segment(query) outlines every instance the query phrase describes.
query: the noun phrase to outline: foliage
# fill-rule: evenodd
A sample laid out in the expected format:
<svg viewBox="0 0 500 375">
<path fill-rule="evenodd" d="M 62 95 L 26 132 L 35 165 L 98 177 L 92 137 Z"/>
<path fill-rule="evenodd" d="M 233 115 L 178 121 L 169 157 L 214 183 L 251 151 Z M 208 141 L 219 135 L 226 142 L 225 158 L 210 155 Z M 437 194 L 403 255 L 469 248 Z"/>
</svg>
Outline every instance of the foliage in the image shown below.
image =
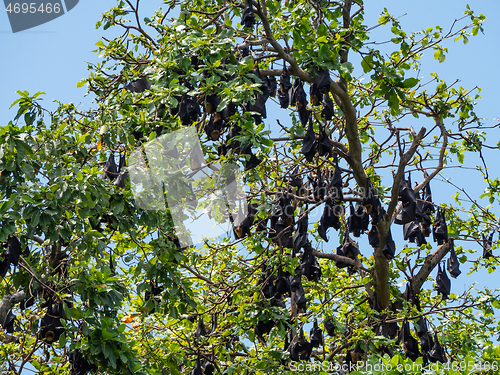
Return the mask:
<svg viewBox="0 0 500 375">
<path fill-rule="evenodd" d="M 473 263 L 471 272 L 496 272 L 497 257 L 477 257 L 470 241 L 482 241 L 498 228 L 499 180 L 487 175 L 487 168 L 478 166 L 471 175 L 486 187 L 483 196 L 471 197 L 454 179 L 453 168 L 466 166 L 477 154 L 482 160 L 490 135 L 498 126 L 485 127 L 473 109 L 481 89 L 466 89 L 443 81 L 435 72 L 429 78 L 419 75 L 422 54 L 430 53 L 443 64 L 451 40 L 467 42 L 480 31 L 485 17 L 468 8 L 449 30 L 437 26 L 410 33 L 403 30 L 398 19 L 384 9 L 376 25 L 390 32 L 391 53 L 383 53 L 371 39 L 371 27 L 365 26 L 363 1 L 253 1 L 256 25 L 242 25 L 241 18 L 249 3 L 206 0 L 183 1 L 165 1 L 167 9 L 141 21 L 137 4 L 120 0 L 96 26 L 125 28 L 122 37 L 96 42 L 101 62 L 89 65 L 90 77 L 77 84 L 95 95 L 97 107 L 83 112 L 71 104 L 61 104 L 54 113 L 42 108 L 40 94 L 19 93 L 17 118 L 0 129 L 0 242 L 19 237 L 23 251 L 17 267 L 12 266 L 0 283 L 0 323 L 11 309 L 16 316 L 14 333 L 0 332 L 1 373 L 20 373 L 31 365 L 41 374 L 70 373 L 69 355 L 77 349 L 101 374 L 189 374 L 198 360 L 214 364 L 216 374 L 290 374 L 300 365 L 304 373 L 317 374 L 330 372 L 318 364 L 341 366 L 357 358 L 367 366 L 354 373 L 421 373 L 414 367 L 427 361 L 420 356 L 413 361 L 394 335 L 384 334 L 384 328 L 410 320 L 412 335 L 417 338 L 419 317 L 426 316 L 431 333 L 436 333 L 449 361 L 434 371 L 441 374 L 498 373 L 493 366 L 500 357 L 493 335 L 499 330 L 495 311 L 500 305 L 497 290 L 468 288 L 462 295 L 451 293 L 448 300 L 431 291 L 434 271 L 454 248 L 461 264 Z M 146 210 L 135 201 L 132 181 L 127 180 L 124 189 L 102 175 L 111 154 L 129 156 L 150 141 L 190 125 L 196 126 L 206 162 L 249 166 L 249 154 L 242 151 L 248 144 L 261 163 L 243 173 L 251 204 L 258 208 L 257 218 L 268 218 L 281 197 L 289 195 L 294 211 L 293 231 L 298 231 L 297 222 L 309 213 L 308 237 L 313 246 L 312 257 L 319 260 L 322 278 L 301 277 L 307 300 L 306 312 L 294 302 L 299 290 L 284 298 L 286 308 L 265 293 L 272 278 L 267 271 L 296 274 L 306 247 L 299 254 L 252 226 L 250 235 L 235 239 L 231 230 L 224 238 L 207 239 L 199 246 L 184 247 L 179 243 L 170 210 Z M 444 211 L 448 234 L 441 245 L 399 242 L 393 259 L 385 252 L 389 237 L 402 229 L 394 221 L 403 209 L 399 189 L 409 170 L 418 183 L 409 188 L 420 194 L 439 175 L 449 180 L 452 202 L 430 205 Z M 325 133 L 332 152 L 306 160 L 302 153 L 309 124 L 298 117 L 301 108 L 293 100 L 289 109 L 280 109 L 271 97 L 266 104 L 282 118 L 266 130 L 257 106 L 269 77 L 281 76 L 285 62 L 292 79 L 313 85 L 323 69 L 333 77 L 325 95 L 336 104 L 329 120 L 321 103 L 307 102 L 315 134 Z M 379 244 L 372 249 L 363 233 L 359 241 L 361 256 L 350 256 L 334 250 L 348 237 L 348 203 L 356 203 L 366 213 L 367 186 L 373 186 L 378 194 L 370 215 Z M 329 229 L 327 243 L 319 235 L 319 217 L 332 195 L 314 196 L 313 183 L 319 177 L 341 171 L 343 198 L 335 201 L 346 208 L 337 231 Z M 334 336 L 326 336 L 324 345 L 313 349 L 309 360 L 294 362 L 289 350 L 315 319 L 333 323 Z M 40 333 L 46 313 L 56 304 L 63 309 L 57 319 L 65 328 L 60 337 L 52 343 Z M 190 96 L 205 109 L 191 120 L 181 120 L 179 108 Z M 240 110 L 226 118 L 215 136 L 207 129 L 211 119 L 233 104 Z M 262 341 L 255 332 L 256 325 L 272 320 L 276 323 Z M 291 187 L 296 167 L 305 185 L 305 194 Z M 210 328 L 207 335 L 195 335 L 200 319 Z M 137 91 L 129 84 L 144 78 L 149 87 Z M 212 94 L 221 100 L 212 111 L 205 105 Z M 195 185 L 197 195 L 214 185 Z M 228 216 L 214 208 L 213 216 Z M 0 260 L 8 261 L 7 246 Z M 406 123 L 423 126 L 417 131 Z M 287 111 L 291 119 L 281 120 Z"/>
</svg>

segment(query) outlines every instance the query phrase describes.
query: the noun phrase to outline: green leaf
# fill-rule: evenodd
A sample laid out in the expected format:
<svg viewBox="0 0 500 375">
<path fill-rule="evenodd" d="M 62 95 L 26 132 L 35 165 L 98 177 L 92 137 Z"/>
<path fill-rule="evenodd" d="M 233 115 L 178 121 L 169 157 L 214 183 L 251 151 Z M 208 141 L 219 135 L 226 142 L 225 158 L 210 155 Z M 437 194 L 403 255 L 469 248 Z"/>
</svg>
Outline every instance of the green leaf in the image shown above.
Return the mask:
<svg viewBox="0 0 500 375">
<path fill-rule="evenodd" d="M 418 84 L 419 80 L 416 78 L 415 78 L 411 77 L 413 78 L 409 78 L 405 80 L 404 79 L 403 86 L 405 88 L 409 88 L 413 87 Z"/>
</svg>

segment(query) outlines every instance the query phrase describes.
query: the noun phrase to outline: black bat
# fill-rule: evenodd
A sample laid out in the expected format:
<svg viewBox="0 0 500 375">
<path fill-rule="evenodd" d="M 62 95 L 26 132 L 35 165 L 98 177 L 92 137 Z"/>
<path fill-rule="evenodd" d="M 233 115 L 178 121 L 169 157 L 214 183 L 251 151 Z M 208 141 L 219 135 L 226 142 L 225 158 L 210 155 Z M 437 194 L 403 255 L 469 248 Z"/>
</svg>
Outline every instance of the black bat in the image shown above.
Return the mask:
<svg viewBox="0 0 500 375">
<path fill-rule="evenodd" d="M 281 108 L 288 108 L 288 107 L 290 103 L 290 97 L 289 92 L 292 87 L 292 85 L 290 82 L 290 77 L 287 70 L 285 66 L 284 67 L 282 73 L 280 76 L 278 95 L 278 98 L 280 105 Z"/>
<path fill-rule="evenodd" d="M 435 289 L 438 293 L 442 295 L 443 299 L 448 299 L 449 293 L 450 295 L 451 282 L 446 273 L 445 268 L 441 269 L 441 265 L 439 263 L 438 266 L 438 273 L 436 277 L 436 285 Z"/>
<path fill-rule="evenodd" d="M 419 224 L 418 220 L 415 220 L 404 224 L 403 229 L 404 240 L 407 240 L 412 243 L 416 243 L 419 247 L 423 244 L 427 243 L 421 229 L 420 222 Z"/>
<path fill-rule="evenodd" d="M 321 113 L 324 118 L 326 121 L 330 121 L 333 117 L 335 113 L 334 110 L 334 104 L 328 92 L 327 92 L 323 94 L 322 103 L 322 111 Z"/>
<path fill-rule="evenodd" d="M 303 140 L 301 151 L 301 152 L 305 157 L 308 162 L 312 161 L 316 153 L 316 142 L 315 133 L 313 127 L 312 118 L 309 118 L 309 123 L 305 138 Z"/>
<path fill-rule="evenodd" d="M 203 367 L 204 369 L 204 375 L 213 375 L 215 368 L 213 364 L 206 360 Z"/>
<path fill-rule="evenodd" d="M 307 211 L 302 211 L 301 216 L 299 220 L 297 225 L 297 229 L 293 237 L 293 250 L 296 254 L 301 248 L 305 246 L 308 241 L 308 234 L 307 230 L 308 226 L 308 215 Z M 303 210 L 307 210 L 307 206 L 305 206 Z"/>
<path fill-rule="evenodd" d="M 338 204 L 336 204 L 334 200 L 328 198 L 325 202 L 324 210 L 322 215 L 317 229 L 318 233 L 322 239 L 328 242 L 328 237 L 327 239 L 326 233 L 327 229 L 332 228 L 336 229 L 336 230 L 340 229 L 341 225 L 339 218 L 342 211 L 342 207 Z"/>
<path fill-rule="evenodd" d="M 274 298 L 279 299 L 283 297 L 283 296 L 287 296 L 290 297 L 291 295 L 291 288 L 290 277 L 289 273 L 287 273 L 283 272 L 282 268 L 280 266 L 278 269 L 278 276 L 274 283 L 275 289 L 275 293 Z"/>
<path fill-rule="evenodd" d="M 193 122 L 197 120 L 198 116 L 201 116 L 201 112 L 200 107 L 197 101 L 192 97 L 188 95 L 183 95 L 180 104 L 179 113 L 179 117 L 181 121 L 182 125 L 189 125 Z"/>
<path fill-rule="evenodd" d="M 342 201 L 343 199 L 343 184 L 340 167 L 338 165 L 338 159 L 336 153 L 334 156 L 334 172 L 333 177 L 329 184 L 329 189 L 331 189 L 333 194 L 333 198 L 337 201 Z"/>
<path fill-rule="evenodd" d="M 296 188 L 299 193 L 300 193 L 303 186 L 303 180 L 299 170 L 299 167 L 298 164 L 292 172 L 289 181 L 291 186 Z"/>
<path fill-rule="evenodd" d="M 421 338 L 424 334 L 428 332 L 427 319 L 424 317 L 420 317 L 416 324 L 417 330 L 417 335 Z"/>
<path fill-rule="evenodd" d="M 494 232 L 492 232 L 487 240 L 483 234 L 483 258 L 486 259 L 493 257 L 492 250 L 493 240 Z"/>
<path fill-rule="evenodd" d="M 4 319 L 2 323 L 2 327 L 6 330 L 6 332 L 11 334 L 14 333 L 14 324 L 16 316 L 12 313 L 12 310 L 9 310 Z"/>
<path fill-rule="evenodd" d="M 312 253 L 312 248 L 311 244 L 308 240 L 304 247 L 304 252 L 301 260 L 300 269 L 302 275 L 306 276 L 308 280 L 315 282 L 319 281 L 321 277 L 321 269 L 319 263 L 316 258 Z"/>
<path fill-rule="evenodd" d="M 112 181 L 117 178 L 118 174 L 118 168 L 115 161 L 114 156 L 111 152 L 104 166 L 104 174 L 101 174 L 100 178 L 103 179 L 107 178 Z"/>
<path fill-rule="evenodd" d="M 269 334 L 272 329 L 276 324 L 275 320 L 271 320 L 263 321 L 259 320 L 256 324 L 254 331 L 255 336 L 259 338 L 262 342 L 267 342 L 264 338 L 264 334 Z"/>
<path fill-rule="evenodd" d="M 60 319 L 64 319 L 62 303 L 55 303 L 55 304 L 50 301 L 47 312 L 40 322 L 39 338 L 49 344 L 55 342 L 60 339 L 58 338 L 66 331 L 61 325 Z"/>
<path fill-rule="evenodd" d="M 216 113 L 216 111 L 221 101 L 220 97 L 215 94 L 211 94 L 213 95 L 207 95 L 205 99 L 205 112 L 212 114 Z"/>
<path fill-rule="evenodd" d="M 322 97 L 322 93 L 319 90 L 317 84 L 314 83 L 310 85 L 310 93 L 309 97 L 312 105 L 314 106 L 318 106 L 320 103 Z"/>
<path fill-rule="evenodd" d="M 448 241 L 448 237 L 447 226 L 445 220 L 444 211 L 440 208 L 438 208 L 435 221 L 434 220 L 433 227 L 433 235 L 434 241 L 438 243 L 438 245 L 442 245 L 445 241 Z"/>
<path fill-rule="evenodd" d="M 145 294 L 144 298 L 145 302 L 148 302 L 152 297 L 154 301 L 154 297 L 159 296 L 163 291 L 164 290 L 162 286 L 158 286 L 156 282 L 156 281 L 151 280 L 150 283 L 151 291 L 147 290 L 145 290 Z M 155 312 L 155 304 L 153 301 L 153 307 L 150 308 L 148 312 L 150 314 Z"/>
<path fill-rule="evenodd" d="M 366 212 L 363 206 L 357 203 L 355 209 L 351 201 L 350 203 L 350 216 L 347 221 L 347 225 L 349 233 L 353 233 L 354 237 L 359 237 L 364 231 L 368 230 L 369 220 L 369 216 Z"/>
<path fill-rule="evenodd" d="M 255 16 L 252 3 L 252 0 L 246 0 L 244 10 L 241 19 L 241 24 L 245 26 L 247 28 L 253 28 L 255 24 Z"/>
<path fill-rule="evenodd" d="M 207 336 L 207 333 L 208 335 L 204 322 L 202 315 L 201 317 L 200 315 L 199 319 L 196 331 L 195 330 L 194 337 L 197 338 L 198 338 L 202 336 Z"/>
<path fill-rule="evenodd" d="M 409 174 L 408 180 L 402 180 L 399 189 L 399 197 L 402 202 L 403 207 L 400 213 L 397 214 L 394 223 L 401 225 L 414 221 L 416 218 L 416 195 L 411 186 L 411 180 Z"/>
<path fill-rule="evenodd" d="M 415 361 L 420 355 L 418 345 L 418 341 L 411 335 L 409 323 L 406 319 L 403 324 L 402 328 L 399 333 L 398 340 L 401 344 L 403 348 L 405 355 L 413 361 Z"/>
<path fill-rule="evenodd" d="M 276 96 L 277 88 L 277 81 L 275 77 L 273 76 L 270 76 L 266 77 L 268 89 L 269 89 L 269 95 L 270 97 L 274 97 Z"/>
<path fill-rule="evenodd" d="M 444 350 L 440 344 L 438 340 L 437 334 L 435 332 L 434 337 L 434 341 L 432 349 L 430 350 L 428 354 L 429 356 L 429 360 L 434 363 L 436 362 L 445 363 L 447 362 L 447 359 Z"/>
<path fill-rule="evenodd" d="M 203 375 L 203 370 L 202 370 L 200 358 L 198 357 L 196 361 L 195 366 L 192 371 L 190 371 L 188 375 Z"/>
<path fill-rule="evenodd" d="M 330 77 L 330 74 L 328 70 L 320 70 L 322 69 L 318 70 L 317 86 L 319 91 L 323 93 L 328 93 L 330 90 L 330 86 L 332 81 Z"/>
<path fill-rule="evenodd" d="M 76 349 L 76 350 L 70 353 L 68 359 L 71 365 L 71 375 L 85 375 L 89 372 L 97 370 L 96 366 L 89 363 L 80 350 Z"/>
<path fill-rule="evenodd" d="M 144 92 L 145 90 L 149 90 L 151 87 L 151 82 L 144 76 L 140 78 L 131 82 L 124 87 L 127 90 L 131 92 L 138 93 Z"/>
<path fill-rule="evenodd" d="M 450 256 L 447 261 L 447 269 L 450 274 L 453 278 L 455 278 L 461 274 L 461 271 L 459 269 L 459 263 L 454 247 L 454 242 L 452 239 L 451 242 Z"/>
<path fill-rule="evenodd" d="M 331 337 L 335 336 L 336 327 L 334 323 L 332 323 L 331 319 L 328 319 L 323 322 L 323 324 L 325 329 L 328 335 Z"/>
<path fill-rule="evenodd" d="M 292 289 L 294 292 L 294 301 L 297 307 L 297 310 L 302 313 L 306 313 L 307 299 L 305 295 L 305 291 L 303 287 L 300 274 L 294 278 L 294 282 L 291 283 L 292 287 Z"/>
<path fill-rule="evenodd" d="M 380 205 L 379 197 L 375 188 L 371 183 L 369 179 L 367 179 L 367 184 L 364 196 L 361 204 L 364 206 L 367 214 L 371 215 L 373 210 L 374 214 L 372 224 L 375 225 L 379 222 L 385 212 L 383 208 Z"/>
<path fill-rule="evenodd" d="M 310 332 L 310 342 L 312 347 L 319 347 L 323 345 L 324 345 L 323 333 L 321 329 L 322 328 L 319 328 L 317 320 L 315 320 Z"/>
<path fill-rule="evenodd" d="M 252 145 L 253 144 L 249 143 L 244 147 L 242 148 L 241 153 L 245 155 L 250 155 L 250 159 L 246 160 L 245 167 L 245 171 L 252 169 L 259 165 L 262 161 L 262 160 L 258 158 L 253 154 L 251 149 Z"/>
<path fill-rule="evenodd" d="M 308 360 L 311 354 L 312 350 L 312 345 L 305 339 L 302 328 L 301 329 L 297 340 L 292 343 L 290 347 L 290 359 L 294 361 Z"/>
<path fill-rule="evenodd" d="M 387 235 L 387 239 L 384 246 L 383 251 L 384 256 L 389 260 L 393 259 L 395 254 L 395 245 L 390 229 Z M 368 237 L 369 243 L 373 248 L 377 248 L 379 246 L 380 242 L 378 231 L 377 227 L 373 224 L 371 229 L 368 233 Z"/>
<path fill-rule="evenodd" d="M 19 259 L 22 253 L 21 245 L 17 237 L 15 236 L 9 236 L 7 246 L 6 253 L 8 262 L 16 267 L 18 266 Z"/>
<path fill-rule="evenodd" d="M 316 144 L 318 153 L 320 156 L 331 155 L 333 154 L 333 148 L 332 143 L 330 138 L 327 134 L 324 127 L 320 127 L 320 131 L 318 139 Z"/>
</svg>

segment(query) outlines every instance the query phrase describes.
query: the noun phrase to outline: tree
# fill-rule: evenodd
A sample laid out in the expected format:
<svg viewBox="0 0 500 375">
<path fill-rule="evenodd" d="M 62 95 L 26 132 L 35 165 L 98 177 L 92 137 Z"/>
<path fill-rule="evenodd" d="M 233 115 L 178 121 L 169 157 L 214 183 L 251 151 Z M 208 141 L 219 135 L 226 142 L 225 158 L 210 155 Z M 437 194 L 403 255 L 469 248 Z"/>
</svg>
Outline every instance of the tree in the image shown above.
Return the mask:
<svg viewBox="0 0 500 375">
<path fill-rule="evenodd" d="M 345 366 L 361 361 L 373 373 L 404 373 L 397 366 L 418 364 L 405 373 L 420 373 L 419 365 L 431 366 L 438 373 L 456 373 L 457 367 L 481 364 L 481 373 L 496 373 L 500 349 L 491 336 L 498 331 L 494 310 L 500 303 L 493 289 L 451 294 L 448 273 L 458 277 L 460 263 L 473 262 L 472 272 L 496 270 L 494 231 L 499 229 L 493 206 L 498 207 L 499 180 L 488 175 L 483 151 L 489 148 L 487 133 L 499 125 L 485 126 L 473 110 L 480 92 L 444 82 L 436 73 L 429 79 L 418 75 L 421 55 L 430 52 L 443 63 L 449 39 L 466 41 L 481 30 L 484 18 L 468 8 L 447 32 L 440 26 L 409 34 L 401 29 L 398 19 L 383 10 L 377 25 L 390 31 L 392 51 L 387 56 L 371 41 L 362 1 L 215 2 L 202 0 L 187 3 L 169 2 L 169 10 L 140 21 L 139 2 L 120 1 L 96 26 L 125 28 L 121 37 L 96 43 L 103 62 L 90 66 L 91 76 L 78 84 L 96 95 L 97 109 L 81 111 L 71 104 L 61 104 L 54 113 L 41 108 L 38 94 L 19 93 L 17 117 L 0 131 L 1 242 L 5 243 L 0 265 L 0 312 L 3 370 L 17 375 L 31 365 L 41 373 L 179 374 L 242 373 L 319 373 L 318 367 Z M 431 184 L 438 174 L 451 179 L 451 169 L 473 155 L 479 155 L 484 163 L 473 175 L 485 186 L 485 194 L 476 198 L 450 180 L 452 203 L 432 202 Z M 200 246 L 187 246 L 176 222 L 198 212 L 203 208 L 214 220 L 230 222 L 233 228 L 224 238 L 205 239 Z M 221 167 L 214 175 L 197 179 L 184 171 L 200 165 Z M 242 165 L 242 181 L 247 188 L 244 198 L 230 183 L 237 178 L 234 165 Z M 266 106 L 282 113 L 270 131 L 265 130 Z M 192 128 L 201 143 L 200 154 L 189 136 L 171 143 L 171 134 L 189 134 Z M 469 241 L 479 241 L 485 251 L 477 260 Z M 434 273 L 438 294 L 431 292 Z M 410 117 L 421 129 L 406 125 Z M 168 210 L 156 205 L 167 201 Z M 397 240 L 402 230 L 406 240 Z"/>
</svg>

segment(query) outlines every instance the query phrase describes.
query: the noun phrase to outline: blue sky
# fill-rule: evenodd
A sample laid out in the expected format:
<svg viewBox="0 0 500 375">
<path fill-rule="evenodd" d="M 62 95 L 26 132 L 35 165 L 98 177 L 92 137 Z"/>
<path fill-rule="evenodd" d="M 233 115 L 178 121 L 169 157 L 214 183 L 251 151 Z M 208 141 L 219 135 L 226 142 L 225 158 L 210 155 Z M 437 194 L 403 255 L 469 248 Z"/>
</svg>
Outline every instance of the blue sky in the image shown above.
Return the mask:
<svg viewBox="0 0 500 375">
<path fill-rule="evenodd" d="M 8 110 L 10 104 L 18 97 L 16 90 L 27 90 L 31 95 L 40 90 L 46 93 L 42 104 L 49 109 L 55 109 L 56 105 L 51 101 L 72 102 L 86 108 L 92 105 L 90 96 L 84 97 L 87 88 L 76 88 L 77 82 L 89 75 L 86 62 L 98 62 L 98 56 L 92 52 L 101 36 L 110 38 L 121 33 L 122 28 L 112 28 L 105 31 L 95 29 L 95 23 L 100 19 L 100 15 L 115 4 L 116 0 L 82 1 L 67 14 L 39 27 L 13 34 L 10 28 L 6 12 L 0 10 L 0 44 L 2 51 L 1 67 L 0 126 L 6 125 L 16 114 L 15 108 Z M 493 125 L 500 116 L 500 107 L 498 103 L 498 89 L 500 82 L 497 65 L 499 60 L 498 41 L 500 34 L 500 1 L 425 0 L 417 1 L 366 1 L 366 24 L 370 27 L 375 25 L 381 11 L 386 6 L 391 14 L 399 16 L 403 29 L 409 32 L 440 25 L 447 30 L 456 18 L 460 18 L 468 2 L 475 12 L 485 14 L 487 19 L 484 25 L 486 34 L 471 38 L 469 44 L 448 42 L 445 46 L 450 49 L 445 62 L 441 64 L 434 60 L 431 52 L 422 57 L 424 70 L 419 75 L 429 77 L 430 72 L 436 72 L 449 83 L 459 78 L 461 86 L 468 88 L 478 86 L 482 88 L 481 98 L 475 112 L 484 119 L 486 125 Z M 468 278 L 465 274 L 466 267 L 462 266 L 463 274 L 456 280 L 452 280 L 452 292 L 461 293 L 467 284 L 477 280 L 481 286 L 497 287 L 499 283 L 485 272 Z M 446 183 L 437 181 L 432 184 L 435 202 L 446 201 L 455 192 Z M 456 174 L 457 182 L 477 195 L 484 187 L 475 180 L 461 178 Z M 163 3 L 158 0 L 146 0 L 141 6 L 141 17 L 149 16 Z M 388 39 L 385 28 L 374 29 L 377 41 L 383 42 Z M 500 166 L 490 162 L 490 175 L 499 176 Z M 488 143 L 495 144 L 500 140 L 499 133 L 495 132 Z M 466 158 L 466 162 L 475 167 L 477 160 Z M 499 154 L 496 150 L 485 155 L 495 158 Z M 271 115 L 266 121 L 272 122 L 275 117 Z M 472 248 L 480 248 L 471 243 Z M 481 254 L 476 252 L 474 259 Z"/>
</svg>

